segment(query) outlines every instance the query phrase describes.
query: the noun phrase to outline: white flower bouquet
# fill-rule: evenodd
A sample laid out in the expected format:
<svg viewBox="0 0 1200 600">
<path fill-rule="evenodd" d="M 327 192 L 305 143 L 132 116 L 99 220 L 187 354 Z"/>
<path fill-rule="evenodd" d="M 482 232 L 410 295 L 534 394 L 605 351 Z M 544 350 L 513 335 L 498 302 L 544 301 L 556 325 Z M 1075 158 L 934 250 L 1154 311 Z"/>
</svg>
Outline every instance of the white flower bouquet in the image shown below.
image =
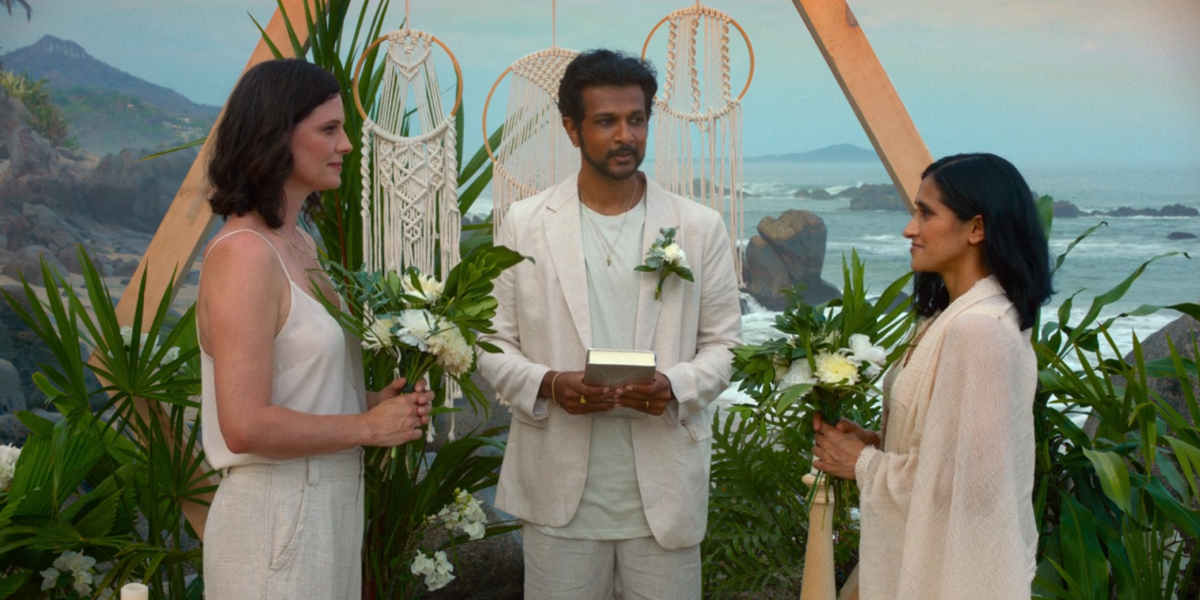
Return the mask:
<svg viewBox="0 0 1200 600">
<path fill-rule="evenodd" d="M 434 415 L 454 411 L 454 398 L 461 393 L 473 407 L 486 406 L 483 394 L 469 378 L 475 367 L 475 347 L 479 345 L 478 334 L 491 332 L 491 318 L 495 315 L 496 300 L 491 296 L 493 279 L 503 270 L 523 260 L 520 255 L 504 247 L 485 247 L 473 252 L 449 272 L 444 282 L 413 268 L 400 272 L 349 270 L 335 263 L 324 264 L 343 303 L 338 307 L 318 295 L 327 309 L 341 325 L 361 340 L 369 383 L 378 388 L 397 377 L 405 377 L 410 391 L 417 381 L 427 379 L 436 396 Z M 394 449 L 373 460 L 383 466 L 388 465 L 398 452 Z M 432 421 L 427 430 L 427 441 L 433 441 L 434 429 Z"/>
<path fill-rule="evenodd" d="M 776 318 L 775 328 L 782 336 L 759 344 L 738 346 L 734 350 L 734 380 L 740 380 L 739 389 L 754 398 L 758 405 L 745 415 L 749 420 L 764 419 L 774 425 L 798 430 L 799 435 L 787 439 L 808 446 L 792 448 L 798 455 L 810 456 L 813 436 L 812 423 L 815 414 L 820 412 L 825 422 L 836 423 L 844 416 L 868 426 L 878 412 L 876 383 L 887 367 L 905 348 L 901 341 L 910 323 L 906 304 L 896 300 L 911 275 L 895 280 L 875 302 L 868 301 L 863 283 L 863 266 L 854 252 L 851 265 L 845 271 L 843 297 L 817 306 L 804 302 L 802 289 L 798 287 L 788 292 L 789 306 Z M 835 479 L 827 484 L 833 489 L 839 510 L 845 511 L 851 487 L 847 481 Z"/>
</svg>

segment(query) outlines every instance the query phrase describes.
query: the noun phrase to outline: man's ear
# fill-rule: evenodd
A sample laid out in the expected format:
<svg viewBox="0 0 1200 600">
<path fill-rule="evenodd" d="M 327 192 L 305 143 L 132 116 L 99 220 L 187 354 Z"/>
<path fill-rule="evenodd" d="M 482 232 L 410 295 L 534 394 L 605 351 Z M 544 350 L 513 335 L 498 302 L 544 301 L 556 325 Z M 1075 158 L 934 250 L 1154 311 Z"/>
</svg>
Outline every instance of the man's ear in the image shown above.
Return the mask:
<svg viewBox="0 0 1200 600">
<path fill-rule="evenodd" d="M 563 116 L 562 121 L 563 126 L 572 142 L 573 145 L 578 148 L 580 144 L 578 130 L 573 120 L 569 117 Z"/>
<path fill-rule="evenodd" d="M 976 215 L 970 220 L 969 224 L 968 241 L 972 244 L 979 244 L 983 242 L 985 238 L 985 229 L 983 220 L 981 215 Z"/>
</svg>

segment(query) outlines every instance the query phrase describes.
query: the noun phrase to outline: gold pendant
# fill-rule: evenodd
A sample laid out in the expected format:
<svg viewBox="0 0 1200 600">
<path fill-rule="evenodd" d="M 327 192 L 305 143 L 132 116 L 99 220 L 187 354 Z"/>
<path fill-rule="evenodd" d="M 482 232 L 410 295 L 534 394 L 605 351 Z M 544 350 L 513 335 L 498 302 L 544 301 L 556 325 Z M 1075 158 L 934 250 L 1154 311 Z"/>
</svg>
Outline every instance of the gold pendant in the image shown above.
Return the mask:
<svg viewBox="0 0 1200 600">
<path fill-rule="evenodd" d="M 611 257 L 608 257 L 606 260 L 606 266 L 611 266 Z"/>
</svg>

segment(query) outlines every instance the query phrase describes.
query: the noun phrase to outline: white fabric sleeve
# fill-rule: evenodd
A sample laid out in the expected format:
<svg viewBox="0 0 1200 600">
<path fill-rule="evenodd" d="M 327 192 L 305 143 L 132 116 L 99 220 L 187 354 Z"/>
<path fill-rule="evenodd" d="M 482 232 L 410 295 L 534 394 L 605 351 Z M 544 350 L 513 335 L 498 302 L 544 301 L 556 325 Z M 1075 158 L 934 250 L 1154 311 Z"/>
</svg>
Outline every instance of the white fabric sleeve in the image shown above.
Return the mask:
<svg viewBox="0 0 1200 600">
<path fill-rule="evenodd" d="M 529 360 L 520 350 L 519 327 L 517 320 L 515 279 L 519 269 L 533 267 L 525 261 L 501 272 L 494 282 L 493 295 L 497 302 L 496 314 L 492 326 L 496 333 L 481 336 L 481 340 L 500 347 L 501 353 L 488 353 L 481 348 L 477 349 L 479 371 L 491 384 L 500 396 L 513 407 L 514 412 L 521 412 L 527 419 L 536 420 L 545 419 L 549 414 L 548 399 L 539 398 L 538 394 L 542 380 L 550 368 Z M 494 243 L 515 249 L 516 232 L 515 227 L 516 220 L 510 212 L 495 235 Z"/>
<path fill-rule="evenodd" d="M 676 363 L 663 372 L 669 380 L 676 401 L 669 403 L 663 417 L 673 424 L 700 414 L 728 387 L 732 373 L 732 348 L 741 342 L 741 309 L 729 238 L 723 220 L 718 216 L 707 222 L 707 228 L 695 233 L 704 236 L 701 275 L 701 292 L 697 338 L 697 353 L 691 360 Z"/>
</svg>

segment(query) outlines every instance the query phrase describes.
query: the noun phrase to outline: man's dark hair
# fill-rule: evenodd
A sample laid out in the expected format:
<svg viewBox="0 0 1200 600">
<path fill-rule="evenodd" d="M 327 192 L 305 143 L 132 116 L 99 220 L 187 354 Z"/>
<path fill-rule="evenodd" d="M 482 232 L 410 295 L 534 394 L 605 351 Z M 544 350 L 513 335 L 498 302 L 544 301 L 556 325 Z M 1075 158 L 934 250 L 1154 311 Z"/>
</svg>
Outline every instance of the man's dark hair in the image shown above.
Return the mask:
<svg viewBox="0 0 1200 600">
<path fill-rule="evenodd" d="M 944 204 L 962 222 L 980 215 L 984 226 L 983 258 L 986 265 L 1018 312 L 1022 330 L 1032 326 L 1040 308 L 1052 295 L 1052 273 L 1047 239 L 1029 186 L 1015 167 L 1005 159 L 991 153 L 953 155 L 936 161 L 923 172 L 922 179 L 929 177 L 941 193 Z M 919 316 L 931 316 L 949 305 L 949 293 L 941 276 L 936 272 L 915 273 L 913 305 Z"/>
<path fill-rule="evenodd" d="M 230 95 L 216 133 L 214 148 L 208 168 L 209 178 L 214 190 L 209 200 L 213 213 L 226 217 L 232 214 L 241 216 L 256 211 L 270 228 L 282 226 L 284 206 L 283 186 L 294 168 L 288 141 L 296 125 L 321 105 L 338 95 L 342 88 L 331 73 L 316 65 L 296 58 L 263 62 L 248 70 L 241 78 Z M 310 205 L 320 194 L 315 192 L 307 201 Z"/>
<path fill-rule="evenodd" d="M 640 86 L 644 92 L 646 116 L 651 116 L 653 100 L 658 88 L 655 69 L 648 61 L 628 55 L 622 52 L 603 49 L 597 49 L 584 52 L 575 57 L 567 67 L 558 89 L 558 106 L 562 116 L 570 119 L 578 129 L 584 117 L 583 92 L 586 87 L 603 86 L 622 87 L 632 85 Z"/>
</svg>

